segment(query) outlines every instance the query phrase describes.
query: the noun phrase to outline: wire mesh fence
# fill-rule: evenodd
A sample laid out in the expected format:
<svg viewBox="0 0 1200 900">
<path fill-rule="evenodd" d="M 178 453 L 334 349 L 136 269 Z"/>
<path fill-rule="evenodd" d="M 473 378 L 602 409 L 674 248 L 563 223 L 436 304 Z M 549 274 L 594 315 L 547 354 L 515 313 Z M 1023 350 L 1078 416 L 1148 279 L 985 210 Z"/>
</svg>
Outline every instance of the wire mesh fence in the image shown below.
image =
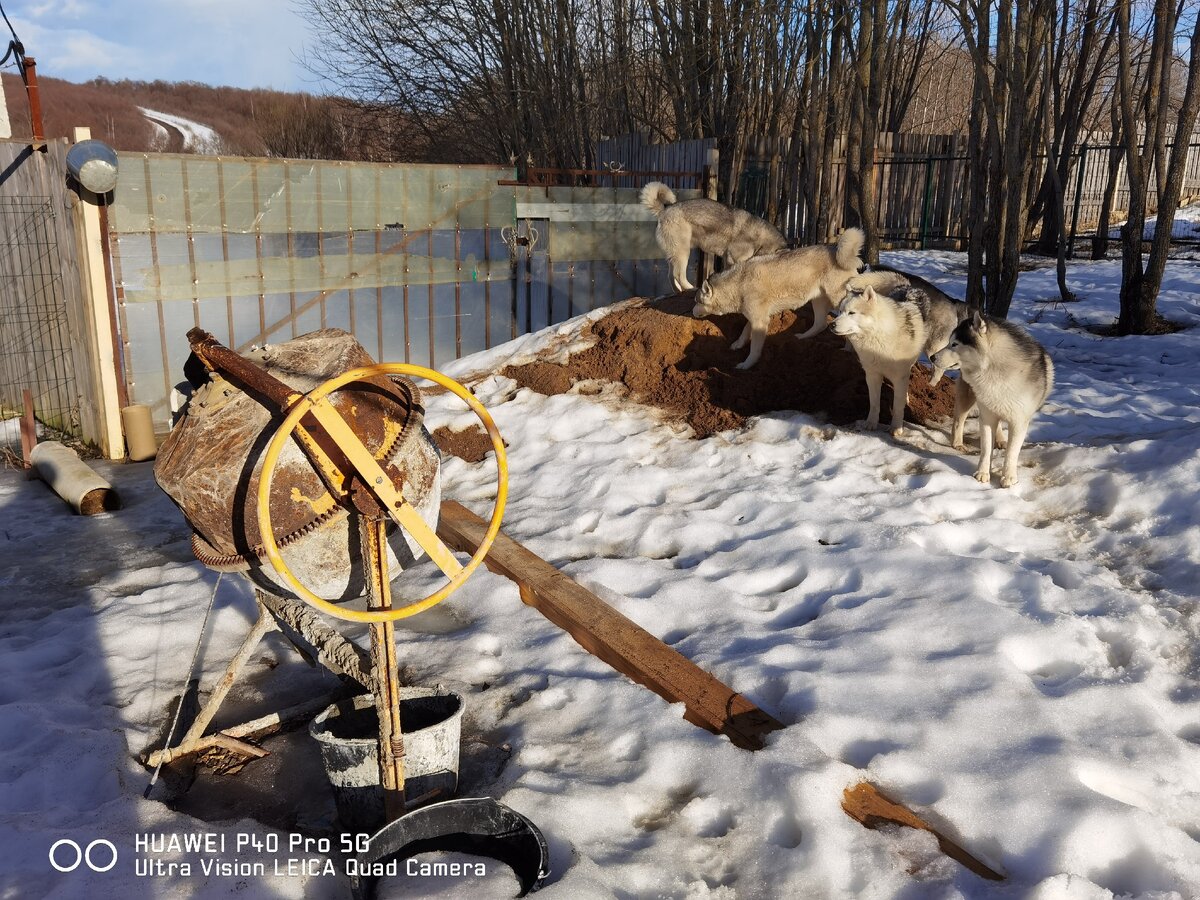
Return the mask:
<svg viewBox="0 0 1200 900">
<path fill-rule="evenodd" d="M 76 382 L 67 312 L 64 297 L 60 250 L 53 220 L 56 210 L 49 196 L 0 197 L 0 404 L 6 414 L 21 410 L 23 390 L 31 390 L 39 422 L 73 436 L 80 433 L 79 391 Z"/>
</svg>

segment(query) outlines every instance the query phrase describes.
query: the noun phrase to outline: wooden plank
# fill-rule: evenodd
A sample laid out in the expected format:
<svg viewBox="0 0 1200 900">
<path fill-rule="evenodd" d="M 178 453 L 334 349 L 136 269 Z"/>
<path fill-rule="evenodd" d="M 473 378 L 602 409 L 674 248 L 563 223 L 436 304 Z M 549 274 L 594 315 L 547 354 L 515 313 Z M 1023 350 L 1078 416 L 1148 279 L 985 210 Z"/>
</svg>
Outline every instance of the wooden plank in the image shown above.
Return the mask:
<svg viewBox="0 0 1200 900">
<path fill-rule="evenodd" d="M 32 392 L 27 388 L 22 390 L 23 406 L 23 413 L 20 419 L 20 431 L 22 451 L 22 461 L 25 467 L 28 478 L 33 479 L 35 475 L 32 465 L 31 454 L 37 442 L 36 431 L 36 423 Z"/>
<path fill-rule="evenodd" d="M 958 844 L 948 838 L 922 818 L 884 795 L 873 785 L 867 781 L 845 790 L 842 805 L 847 814 L 868 828 L 874 829 L 885 824 L 897 824 L 926 831 L 934 835 L 942 852 L 985 879 L 1000 881 L 1005 879 L 1004 875 L 992 869 Z"/>
<path fill-rule="evenodd" d="M 519 584 L 522 600 L 571 635 L 585 650 L 672 703 L 685 703 L 685 719 L 712 732 L 726 735 L 737 747 L 754 750 L 763 748 L 765 735 L 785 726 L 611 607 L 602 600 L 501 531 L 484 561 L 488 568 Z M 456 501 L 444 501 L 437 534 L 456 551 L 475 552 L 486 530 L 486 523 Z"/>
</svg>

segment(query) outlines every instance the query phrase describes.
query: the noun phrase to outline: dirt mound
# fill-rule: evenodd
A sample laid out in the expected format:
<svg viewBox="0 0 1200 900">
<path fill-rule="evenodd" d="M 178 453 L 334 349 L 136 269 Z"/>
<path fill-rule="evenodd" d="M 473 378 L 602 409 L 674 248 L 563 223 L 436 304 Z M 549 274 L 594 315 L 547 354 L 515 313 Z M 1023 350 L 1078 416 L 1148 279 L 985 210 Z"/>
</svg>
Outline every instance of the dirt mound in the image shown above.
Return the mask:
<svg viewBox="0 0 1200 900">
<path fill-rule="evenodd" d="M 456 456 L 470 463 L 476 463 L 485 459 L 493 450 L 491 439 L 481 426 L 473 425 L 461 431 L 452 431 L 446 426 L 438 427 L 430 436 L 443 454 Z"/>
<path fill-rule="evenodd" d="M 809 309 L 783 313 L 774 321 L 760 361 L 748 372 L 736 369 L 748 351 L 729 349 L 746 324 L 739 314 L 697 320 L 691 316 L 692 293 L 620 309 L 588 326 L 597 344 L 571 356 L 566 366 L 542 361 L 507 367 L 501 373 L 542 394 L 565 394 L 578 381 L 594 379 L 623 383 L 636 401 L 659 408 L 673 418 L 690 424 L 698 438 L 743 425 L 748 417 L 777 410 L 794 410 L 821 416 L 842 426 L 865 418 L 869 407 L 864 375 L 855 355 L 841 338 L 828 331 L 802 342 L 790 336 L 806 329 L 811 321 Z M 929 425 L 953 412 L 953 385 L 948 379 L 931 389 L 925 369 L 915 365 L 906 413 L 907 420 Z M 891 390 L 885 384 L 881 407 L 886 421 L 891 404 Z"/>
</svg>

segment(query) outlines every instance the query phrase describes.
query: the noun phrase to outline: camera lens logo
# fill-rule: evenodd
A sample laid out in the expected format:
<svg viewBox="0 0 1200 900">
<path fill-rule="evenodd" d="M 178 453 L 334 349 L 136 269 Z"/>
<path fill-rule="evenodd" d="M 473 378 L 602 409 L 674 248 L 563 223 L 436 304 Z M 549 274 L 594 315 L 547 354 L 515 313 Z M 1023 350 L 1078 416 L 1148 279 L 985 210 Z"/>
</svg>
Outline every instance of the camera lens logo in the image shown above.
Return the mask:
<svg viewBox="0 0 1200 900">
<path fill-rule="evenodd" d="M 119 854 L 114 844 L 106 839 L 95 839 L 83 849 L 77 842 L 67 839 L 60 839 L 53 844 L 49 851 L 49 861 L 55 870 L 66 873 L 74 871 L 83 862 L 94 872 L 102 873 L 114 868 Z M 103 849 L 96 853 L 98 847 Z"/>
</svg>

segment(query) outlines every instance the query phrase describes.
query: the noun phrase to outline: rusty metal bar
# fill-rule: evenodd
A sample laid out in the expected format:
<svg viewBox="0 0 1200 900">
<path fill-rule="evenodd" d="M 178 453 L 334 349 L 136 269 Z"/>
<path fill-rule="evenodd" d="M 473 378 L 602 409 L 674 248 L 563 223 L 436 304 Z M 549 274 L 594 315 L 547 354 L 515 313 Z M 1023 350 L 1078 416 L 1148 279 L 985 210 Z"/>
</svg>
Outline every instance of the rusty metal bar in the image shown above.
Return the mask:
<svg viewBox="0 0 1200 900">
<path fill-rule="evenodd" d="M 286 410 L 291 404 L 291 400 L 296 391 L 261 368 L 218 342 L 214 336 L 200 328 L 193 328 L 187 332 L 187 339 L 192 350 L 210 370 L 226 374 L 255 393 L 263 395 L 280 410 Z"/>
<path fill-rule="evenodd" d="M 37 149 L 44 150 L 46 146 L 45 132 L 39 86 L 37 79 L 35 58 L 26 56 L 22 59 L 23 65 L 22 76 L 26 87 L 30 109 L 32 139 L 30 144 Z"/>
<path fill-rule="evenodd" d="M 379 726 L 379 755 L 380 781 L 383 792 L 386 821 L 391 822 L 405 813 L 405 779 L 403 734 L 400 716 L 400 688 L 395 645 L 394 622 L 388 621 L 370 624 L 371 654 L 374 661 L 375 702 Z M 391 594 L 387 571 L 386 519 L 373 520 L 361 515 L 358 520 L 363 551 L 368 607 L 373 610 L 391 609 Z"/>
<path fill-rule="evenodd" d="M 36 419 L 32 391 L 28 388 L 22 389 L 23 413 L 20 419 L 20 432 L 22 451 L 22 461 L 27 471 L 27 478 L 34 478 L 31 455 L 37 442 L 36 433 Z"/>
</svg>

